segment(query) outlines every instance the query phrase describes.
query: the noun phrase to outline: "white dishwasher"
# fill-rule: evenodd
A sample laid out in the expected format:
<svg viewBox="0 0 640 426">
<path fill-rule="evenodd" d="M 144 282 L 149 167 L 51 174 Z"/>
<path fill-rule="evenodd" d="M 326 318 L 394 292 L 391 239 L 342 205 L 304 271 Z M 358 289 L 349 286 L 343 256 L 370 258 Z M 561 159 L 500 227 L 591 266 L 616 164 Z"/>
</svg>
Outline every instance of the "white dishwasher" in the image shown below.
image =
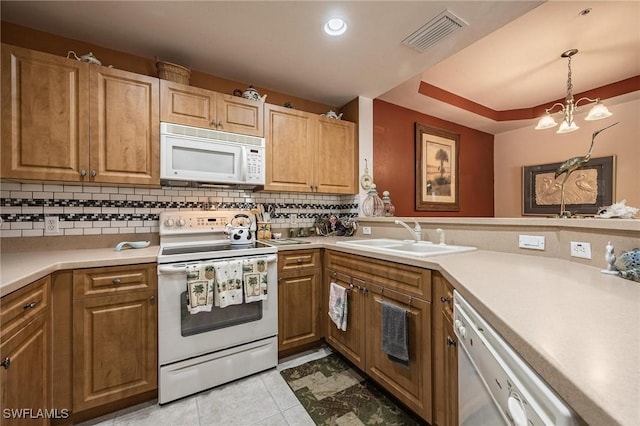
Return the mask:
<svg viewBox="0 0 640 426">
<path fill-rule="evenodd" d="M 578 417 L 566 404 L 487 323 L 458 292 L 454 290 L 454 326 L 459 348 L 458 353 L 459 424 L 463 426 L 496 425 L 536 426 L 541 425 L 570 426 L 579 424 Z"/>
</svg>

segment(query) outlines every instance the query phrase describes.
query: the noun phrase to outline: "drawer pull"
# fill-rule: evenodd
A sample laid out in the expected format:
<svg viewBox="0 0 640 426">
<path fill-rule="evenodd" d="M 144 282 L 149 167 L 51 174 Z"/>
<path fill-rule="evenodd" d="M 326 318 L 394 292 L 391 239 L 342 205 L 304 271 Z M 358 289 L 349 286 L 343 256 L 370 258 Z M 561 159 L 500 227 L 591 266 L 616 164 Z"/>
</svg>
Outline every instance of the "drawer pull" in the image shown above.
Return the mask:
<svg viewBox="0 0 640 426">
<path fill-rule="evenodd" d="M 0 365 L 6 369 L 8 369 L 10 365 L 10 359 L 9 357 L 5 357 L 5 358 L 0 364 Z"/>
<path fill-rule="evenodd" d="M 451 297 L 442 297 L 440 298 L 441 302 L 446 303 L 450 302 L 451 301 Z"/>
<path fill-rule="evenodd" d="M 121 279 L 120 278 L 117 278 L 113 279 L 113 284 L 118 285 L 122 284 L 121 283 Z"/>
<path fill-rule="evenodd" d="M 37 302 L 32 302 L 25 304 L 23 307 L 24 310 L 31 309 L 35 308 L 37 304 Z"/>
<path fill-rule="evenodd" d="M 302 263 L 303 262 L 302 258 L 298 258 L 297 261 L 297 263 Z"/>
<path fill-rule="evenodd" d="M 457 344 L 456 341 L 455 341 L 449 337 L 447 337 L 447 343 L 446 341 L 447 347 L 449 347 L 454 346 L 454 348 Z"/>
</svg>

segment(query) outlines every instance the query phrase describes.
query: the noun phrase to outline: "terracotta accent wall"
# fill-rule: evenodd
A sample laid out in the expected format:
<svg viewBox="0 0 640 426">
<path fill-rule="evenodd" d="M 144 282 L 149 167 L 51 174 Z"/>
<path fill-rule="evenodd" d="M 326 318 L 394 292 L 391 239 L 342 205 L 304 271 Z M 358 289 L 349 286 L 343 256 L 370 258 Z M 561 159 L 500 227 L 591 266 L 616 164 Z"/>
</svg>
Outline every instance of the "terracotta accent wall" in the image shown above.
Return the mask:
<svg viewBox="0 0 640 426">
<path fill-rule="evenodd" d="M 374 132 L 373 137 L 373 162 L 374 178 L 380 197 L 385 189 L 389 192 L 396 209 L 396 216 L 408 217 L 415 216 L 445 216 L 494 217 L 494 192 L 493 135 L 443 120 L 379 100 L 374 100 L 373 109 Z M 459 198 L 460 212 L 419 212 L 415 210 L 415 122 L 425 125 L 449 131 L 460 135 L 459 152 Z"/>
<path fill-rule="evenodd" d="M 73 50 L 76 54 L 80 55 L 92 52 L 105 66 L 112 65 L 116 68 L 145 75 L 157 77 L 156 58 L 146 58 L 111 49 L 106 46 L 100 46 L 52 34 L 2 21 L 0 26 L 2 43 L 4 43 L 66 57 L 69 50 Z M 340 112 L 337 107 L 311 101 L 260 87 L 254 86 L 261 95 L 267 94 L 267 103 L 282 105 L 286 102 L 291 102 L 295 109 L 319 114 L 326 113 L 331 109 Z M 191 70 L 190 85 L 231 95 L 235 89 L 245 90 L 251 82 L 240 82 L 222 78 L 195 70 Z M 165 61 L 172 62 L 172 58 L 159 58 Z M 185 66 L 190 64 L 179 64 Z"/>
</svg>

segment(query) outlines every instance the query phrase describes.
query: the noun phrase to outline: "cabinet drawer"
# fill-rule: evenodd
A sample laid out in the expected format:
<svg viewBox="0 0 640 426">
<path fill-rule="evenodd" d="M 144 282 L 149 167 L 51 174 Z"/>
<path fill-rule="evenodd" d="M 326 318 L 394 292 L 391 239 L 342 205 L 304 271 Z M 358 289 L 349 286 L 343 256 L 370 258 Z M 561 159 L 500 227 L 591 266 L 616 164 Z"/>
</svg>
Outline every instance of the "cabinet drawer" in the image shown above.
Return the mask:
<svg viewBox="0 0 640 426">
<path fill-rule="evenodd" d="M 139 290 L 157 289 L 157 273 L 155 264 L 149 264 L 147 265 L 134 265 L 86 269 L 74 270 L 73 274 L 74 292 L 74 299 L 114 294 Z"/>
<path fill-rule="evenodd" d="M 50 275 L 34 282 L 23 288 L 3 297 L 0 301 L 0 313 L 1 335 L 3 339 L 6 336 L 27 323 L 38 314 L 48 308 L 49 304 L 50 288 Z"/>
<path fill-rule="evenodd" d="M 321 268 L 320 253 L 320 249 L 312 249 L 308 250 L 298 250 L 279 253 L 278 260 L 278 273 L 297 272 L 297 271 Z"/>
<path fill-rule="evenodd" d="M 325 253 L 326 257 L 326 267 L 337 272 L 344 273 L 363 280 L 368 283 L 373 283 L 385 288 L 395 289 L 399 291 L 431 302 L 431 271 L 427 269 L 365 257 L 327 250 Z"/>
</svg>

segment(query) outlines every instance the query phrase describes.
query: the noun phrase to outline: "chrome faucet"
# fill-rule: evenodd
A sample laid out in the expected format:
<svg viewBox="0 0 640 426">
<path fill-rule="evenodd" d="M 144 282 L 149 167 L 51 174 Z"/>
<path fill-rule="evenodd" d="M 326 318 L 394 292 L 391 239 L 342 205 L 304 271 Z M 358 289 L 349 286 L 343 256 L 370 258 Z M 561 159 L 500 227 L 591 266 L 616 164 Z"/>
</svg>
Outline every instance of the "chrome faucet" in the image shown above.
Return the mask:
<svg viewBox="0 0 640 426">
<path fill-rule="evenodd" d="M 415 241 L 416 242 L 421 241 L 421 228 L 419 223 L 413 218 L 412 219 L 415 224 L 415 228 L 412 229 L 412 228 L 403 221 L 401 220 L 395 220 L 395 223 L 404 227 L 411 233 Z"/>
</svg>

